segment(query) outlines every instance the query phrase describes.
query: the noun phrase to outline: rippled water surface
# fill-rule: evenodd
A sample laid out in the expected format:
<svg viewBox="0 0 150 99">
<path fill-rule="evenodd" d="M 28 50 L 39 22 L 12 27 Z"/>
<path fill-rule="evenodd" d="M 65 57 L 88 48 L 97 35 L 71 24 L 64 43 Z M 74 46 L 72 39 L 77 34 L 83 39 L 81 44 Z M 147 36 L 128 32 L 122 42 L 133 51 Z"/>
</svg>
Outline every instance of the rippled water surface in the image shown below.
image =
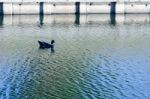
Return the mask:
<svg viewBox="0 0 150 99">
<path fill-rule="evenodd" d="M 0 16 L 0 99 L 150 99 L 150 20 L 149 15 L 137 15 L 118 15 L 114 16 L 106 15 L 83 15 L 79 16 L 69 15 L 54 15 L 40 16 L 36 15 L 12 16 Z M 53 52 L 49 49 L 42 50 L 38 48 L 38 40 L 49 42 L 53 39 L 55 40 L 55 51 Z"/>
</svg>

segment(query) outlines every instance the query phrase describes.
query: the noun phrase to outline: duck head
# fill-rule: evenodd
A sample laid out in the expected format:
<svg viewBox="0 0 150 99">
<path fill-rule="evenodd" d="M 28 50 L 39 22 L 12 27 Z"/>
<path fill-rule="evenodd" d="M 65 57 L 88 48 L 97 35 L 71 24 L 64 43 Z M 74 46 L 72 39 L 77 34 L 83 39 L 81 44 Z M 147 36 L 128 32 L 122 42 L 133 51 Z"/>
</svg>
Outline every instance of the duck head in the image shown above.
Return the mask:
<svg viewBox="0 0 150 99">
<path fill-rule="evenodd" d="M 52 39 L 51 44 L 54 44 L 56 42 L 53 40 Z"/>
</svg>

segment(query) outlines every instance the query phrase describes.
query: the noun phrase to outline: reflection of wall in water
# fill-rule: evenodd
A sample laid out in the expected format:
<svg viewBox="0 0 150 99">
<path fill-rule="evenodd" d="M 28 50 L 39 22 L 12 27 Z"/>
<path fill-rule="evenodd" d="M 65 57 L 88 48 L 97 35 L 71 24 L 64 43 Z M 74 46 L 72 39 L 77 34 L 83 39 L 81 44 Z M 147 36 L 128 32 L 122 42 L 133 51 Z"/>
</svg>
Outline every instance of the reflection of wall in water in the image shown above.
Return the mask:
<svg viewBox="0 0 150 99">
<path fill-rule="evenodd" d="M 70 25 L 74 24 L 78 25 L 87 24 L 91 23 L 96 25 L 97 24 L 110 24 L 115 25 L 117 22 L 117 24 L 130 23 L 128 24 L 134 23 L 138 23 L 142 24 L 143 23 L 148 23 L 149 25 L 150 18 L 149 14 L 118 14 L 114 15 L 104 14 L 94 14 L 82 15 L 75 14 L 77 15 L 43 15 L 17 15 L 9 16 L 11 15 L 0 16 L 0 22 L 1 26 L 4 22 L 4 24 L 12 25 L 22 25 L 20 24 L 29 25 L 27 24 L 33 25 L 31 24 L 35 25 L 36 24 L 43 25 L 44 23 L 48 25 L 51 25 L 55 23 L 56 25 L 59 24 L 63 24 Z"/>
<path fill-rule="evenodd" d="M 42 26 L 44 24 L 43 19 L 44 21 L 44 16 L 45 15 L 41 14 L 39 16 L 40 25 Z"/>
<path fill-rule="evenodd" d="M 129 24 L 134 23 L 134 24 L 137 23 L 141 23 L 139 24 L 145 23 L 149 23 L 150 19 L 149 14 L 125 14 L 124 17 L 125 20 L 124 23 L 131 23 Z"/>
<path fill-rule="evenodd" d="M 116 25 L 116 14 L 110 14 L 110 24 L 115 25 Z"/>
<path fill-rule="evenodd" d="M 76 25 L 80 25 L 80 14 L 75 14 L 75 23 Z"/>
<path fill-rule="evenodd" d="M 0 15 L 0 26 L 4 25 L 3 24 L 4 15 L 3 17 L 3 15 Z"/>
</svg>

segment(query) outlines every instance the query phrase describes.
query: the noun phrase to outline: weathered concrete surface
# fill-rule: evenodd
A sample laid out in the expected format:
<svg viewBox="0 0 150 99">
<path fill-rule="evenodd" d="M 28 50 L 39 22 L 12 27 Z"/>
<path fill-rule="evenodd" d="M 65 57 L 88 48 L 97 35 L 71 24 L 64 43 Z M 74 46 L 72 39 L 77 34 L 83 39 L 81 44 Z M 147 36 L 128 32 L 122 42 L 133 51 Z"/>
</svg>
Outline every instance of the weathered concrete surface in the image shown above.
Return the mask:
<svg viewBox="0 0 150 99">
<path fill-rule="evenodd" d="M 22 3 L 3 3 L 3 13 L 6 14 L 40 14 L 40 2 L 35 2 L 29 3 L 29 2 L 24 3 L 26 2 Z M 43 7 L 42 5 L 43 10 L 43 14 L 75 14 L 76 12 L 76 7 L 75 2 L 62 2 L 64 3 L 56 2 L 50 3 L 43 2 Z M 111 5 L 110 1 L 109 3 L 91 2 L 81 2 L 79 7 L 81 8 L 79 10 L 80 14 L 90 14 L 107 13 L 111 13 Z M 115 9 L 115 13 L 150 13 L 150 4 L 148 3 L 116 3 Z"/>
</svg>

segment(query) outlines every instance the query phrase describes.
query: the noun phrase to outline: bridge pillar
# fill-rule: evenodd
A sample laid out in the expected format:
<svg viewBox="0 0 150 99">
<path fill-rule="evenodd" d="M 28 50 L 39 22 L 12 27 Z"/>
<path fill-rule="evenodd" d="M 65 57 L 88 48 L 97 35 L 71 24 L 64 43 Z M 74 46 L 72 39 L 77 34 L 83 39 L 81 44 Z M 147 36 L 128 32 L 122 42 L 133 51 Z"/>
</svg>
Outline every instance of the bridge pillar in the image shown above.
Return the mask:
<svg viewBox="0 0 150 99">
<path fill-rule="evenodd" d="M 44 9 L 43 6 L 44 8 L 44 3 L 42 2 L 40 2 L 39 7 L 39 14 L 42 15 L 44 14 Z"/>
<path fill-rule="evenodd" d="M 76 9 L 75 14 L 80 14 L 80 2 L 75 2 L 75 11 Z"/>
<path fill-rule="evenodd" d="M 3 7 L 3 2 L 0 2 L 0 15 L 3 15 L 4 14 Z"/>
<path fill-rule="evenodd" d="M 111 2 L 110 5 L 110 14 L 116 14 L 116 2 Z"/>
</svg>

